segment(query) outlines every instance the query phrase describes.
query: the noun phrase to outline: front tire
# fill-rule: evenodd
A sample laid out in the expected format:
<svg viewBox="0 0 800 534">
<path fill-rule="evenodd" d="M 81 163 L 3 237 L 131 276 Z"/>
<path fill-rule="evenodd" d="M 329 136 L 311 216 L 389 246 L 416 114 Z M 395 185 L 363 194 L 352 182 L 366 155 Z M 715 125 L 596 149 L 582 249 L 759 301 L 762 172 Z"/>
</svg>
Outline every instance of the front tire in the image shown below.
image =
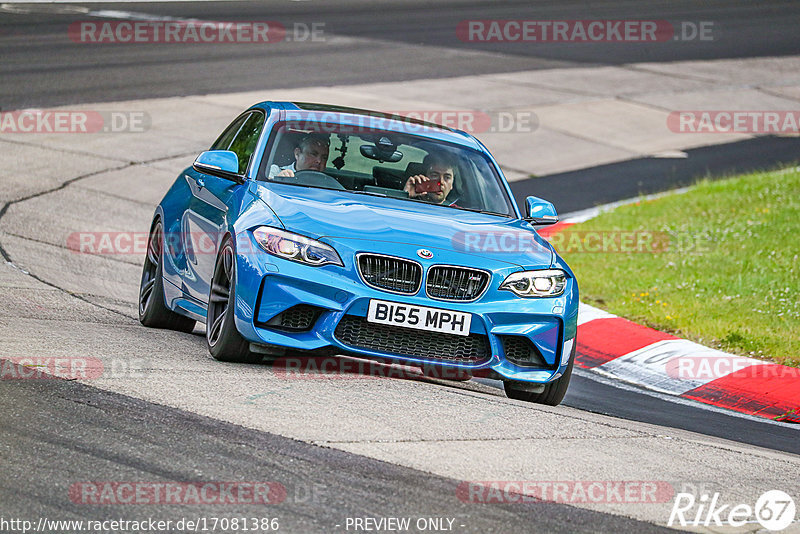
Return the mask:
<svg viewBox="0 0 800 534">
<path fill-rule="evenodd" d="M 209 352 L 216 359 L 220 361 L 246 363 L 256 363 L 262 361 L 263 355 L 250 351 L 249 342 L 243 338 L 236 328 L 234 312 L 235 307 L 236 255 L 231 238 L 229 236 L 224 242 L 218 255 L 209 295 L 206 328 L 206 339 Z"/>
<path fill-rule="evenodd" d="M 146 327 L 168 329 L 189 333 L 193 331 L 196 321 L 175 312 L 167 307 L 165 301 L 162 263 L 163 259 L 163 229 L 161 221 L 157 220 L 150 235 L 140 284 L 139 303 L 139 321 Z"/>
<path fill-rule="evenodd" d="M 524 390 L 517 381 L 504 381 L 504 387 L 507 397 L 512 399 L 553 406 L 559 405 L 562 401 L 567 391 L 571 377 L 575 356 L 577 342 L 575 339 L 573 346 L 568 365 L 563 375 L 558 379 L 544 385 L 544 390 L 538 393 Z"/>
</svg>

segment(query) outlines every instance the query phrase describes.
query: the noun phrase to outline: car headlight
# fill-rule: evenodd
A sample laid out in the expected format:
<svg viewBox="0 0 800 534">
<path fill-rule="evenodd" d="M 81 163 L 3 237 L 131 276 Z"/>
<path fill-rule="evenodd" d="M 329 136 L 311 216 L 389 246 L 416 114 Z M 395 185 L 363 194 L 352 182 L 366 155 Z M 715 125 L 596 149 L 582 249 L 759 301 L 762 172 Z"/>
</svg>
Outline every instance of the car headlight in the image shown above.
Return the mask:
<svg viewBox="0 0 800 534">
<path fill-rule="evenodd" d="M 567 277 L 564 271 L 557 269 L 552 269 L 548 270 L 540 270 L 516 272 L 508 276 L 499 287 L 503 290 L 509 290 L 521 297 L 552 297 L 561 295 L 564 291 Z"/>
<path fill-rule="evenodd" d="M 327 244 L 296 234 L 275 228 L 263 226 L 252 231 L 257 242 L 266 252 L 285 259 L 314 266 L 320 266 L 330 264 L 343 266 L 343 262 L 335 250 Z"/>
</svg>

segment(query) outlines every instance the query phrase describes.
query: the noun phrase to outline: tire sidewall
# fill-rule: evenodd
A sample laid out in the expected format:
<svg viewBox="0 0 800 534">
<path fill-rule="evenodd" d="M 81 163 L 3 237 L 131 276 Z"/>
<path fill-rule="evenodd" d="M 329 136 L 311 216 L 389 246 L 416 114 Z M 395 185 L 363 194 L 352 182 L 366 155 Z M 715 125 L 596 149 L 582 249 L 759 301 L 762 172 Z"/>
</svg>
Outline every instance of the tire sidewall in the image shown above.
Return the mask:
<svg viewBox="0 0 800 534">
<path fill-rule="evenodd" d="M 249 344 L 238 331 L 235 320 L 236 287 L 238 272 L 236 265 L 237 254 L 232 240 L 229 235 L 220 247 L 214 271 L 209 289 L 209 309 L 211 305 L 211 290 L 218 271 L 222 266 L 223 257 L 226 248 L 230 248 L 232 257 L 231 277 L 229 291 L 228 304 L 219 335 L 215 343 L 211 344 L 209 338 L 211 325 L 210 314 L 207 314 L 206 331 L 206 342 L 209 352 L 215 359 L 223 361 L 248 361 L 256 359 L 249 350 Z"/>
<path fill-rule="evenodd" d="M 137 306 L 139 314 L 139 320 L 144 324 L 158 320 L 159 316 L 169 311 L 164 301 L 163 280 L 162 265 L 163 267 L 164 245 L 163 238 L 161 238 L 158 261 L 154 275 L 155 281 L 148 301 L 144 309 L 141 305 L 141 288 L 149 259 L 146 255 L 142 270 L 142 275 L 140 281 L 140 290 L 139 301 Z M 163 227 L 159 219 L 151 228 L 150 240 L 152 240 L 154 236 L 156 228 L 161 227 L 160 236 L 163 236 Z M 148 251 L 150 246 L 151 241 L 148 242 Z"/>
</svg>

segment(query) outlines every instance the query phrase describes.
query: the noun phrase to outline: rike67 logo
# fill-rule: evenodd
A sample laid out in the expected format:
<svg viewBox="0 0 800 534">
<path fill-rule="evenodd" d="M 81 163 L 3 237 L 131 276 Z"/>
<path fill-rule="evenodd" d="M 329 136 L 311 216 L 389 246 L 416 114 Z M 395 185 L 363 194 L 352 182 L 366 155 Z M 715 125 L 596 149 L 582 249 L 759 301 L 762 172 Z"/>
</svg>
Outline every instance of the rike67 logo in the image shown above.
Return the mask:
<svg viewBox="0 0 800 534">
<path fill-rule="evenodd" d="M 768 531 L 779 531 L 785 529 L 794 522 L 796 511 L 794 500 L 785 492 L 778 490 L 771 490 L 762 494 L 757 500 L 754 507 L 746 503 L 735 504 L 725 503 L 721 501 L 719 492 L 712 495 L 703 492 L 698 499 L 693 493 L 677 493 L 667 525 L 672 526 L 690 527 L 706 526 L 724 526 L 742 527 L 747 524 L 758 523 Z"/>
</svg>

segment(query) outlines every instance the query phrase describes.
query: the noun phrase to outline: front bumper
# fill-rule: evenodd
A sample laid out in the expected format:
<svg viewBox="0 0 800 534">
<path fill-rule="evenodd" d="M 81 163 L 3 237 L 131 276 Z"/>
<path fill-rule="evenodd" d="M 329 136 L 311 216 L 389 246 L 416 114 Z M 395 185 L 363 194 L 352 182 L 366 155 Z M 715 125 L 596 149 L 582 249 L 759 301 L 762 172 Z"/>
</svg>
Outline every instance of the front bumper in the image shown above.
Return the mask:
<svg viewBox="0 0 800 534">
<path fill-rule="evenodd" d="M 306 350 L 332 349 L 338 352 L 415 364 L 437 365 L 474 371 L 491 370 L 508 379 L 540 383 L 546 383 L 560 377 L 568 362 L 577 329 L 578 292 L 576 281 L 570 277 L 563 295 L 551 298 L 521 298 L 497 288 L 507 275 L 520 269 L 512 266 L 493 269 L 488 289 L 474 302 L 441 301 L 426 297 L 424 287 L 415 295 L 395 294 L 371 288 L 361 281 L 352 259 L 356 254 L 341 254 L 346 266 L 311 267 L 262 253 L 239 255 L 237 274 L 236 325 L 241 334 L 252 343 Z M 472 315 L 469 337 L 420 331 L 402 327 L 391 327 L 365 322 L 370 299 L 466 312 Z M 393 244 L 392 249 L 397 256 L 412 257 L 403 245 Z M 443 262 L 431 261 L 429 266 Z"/>
</svg>

